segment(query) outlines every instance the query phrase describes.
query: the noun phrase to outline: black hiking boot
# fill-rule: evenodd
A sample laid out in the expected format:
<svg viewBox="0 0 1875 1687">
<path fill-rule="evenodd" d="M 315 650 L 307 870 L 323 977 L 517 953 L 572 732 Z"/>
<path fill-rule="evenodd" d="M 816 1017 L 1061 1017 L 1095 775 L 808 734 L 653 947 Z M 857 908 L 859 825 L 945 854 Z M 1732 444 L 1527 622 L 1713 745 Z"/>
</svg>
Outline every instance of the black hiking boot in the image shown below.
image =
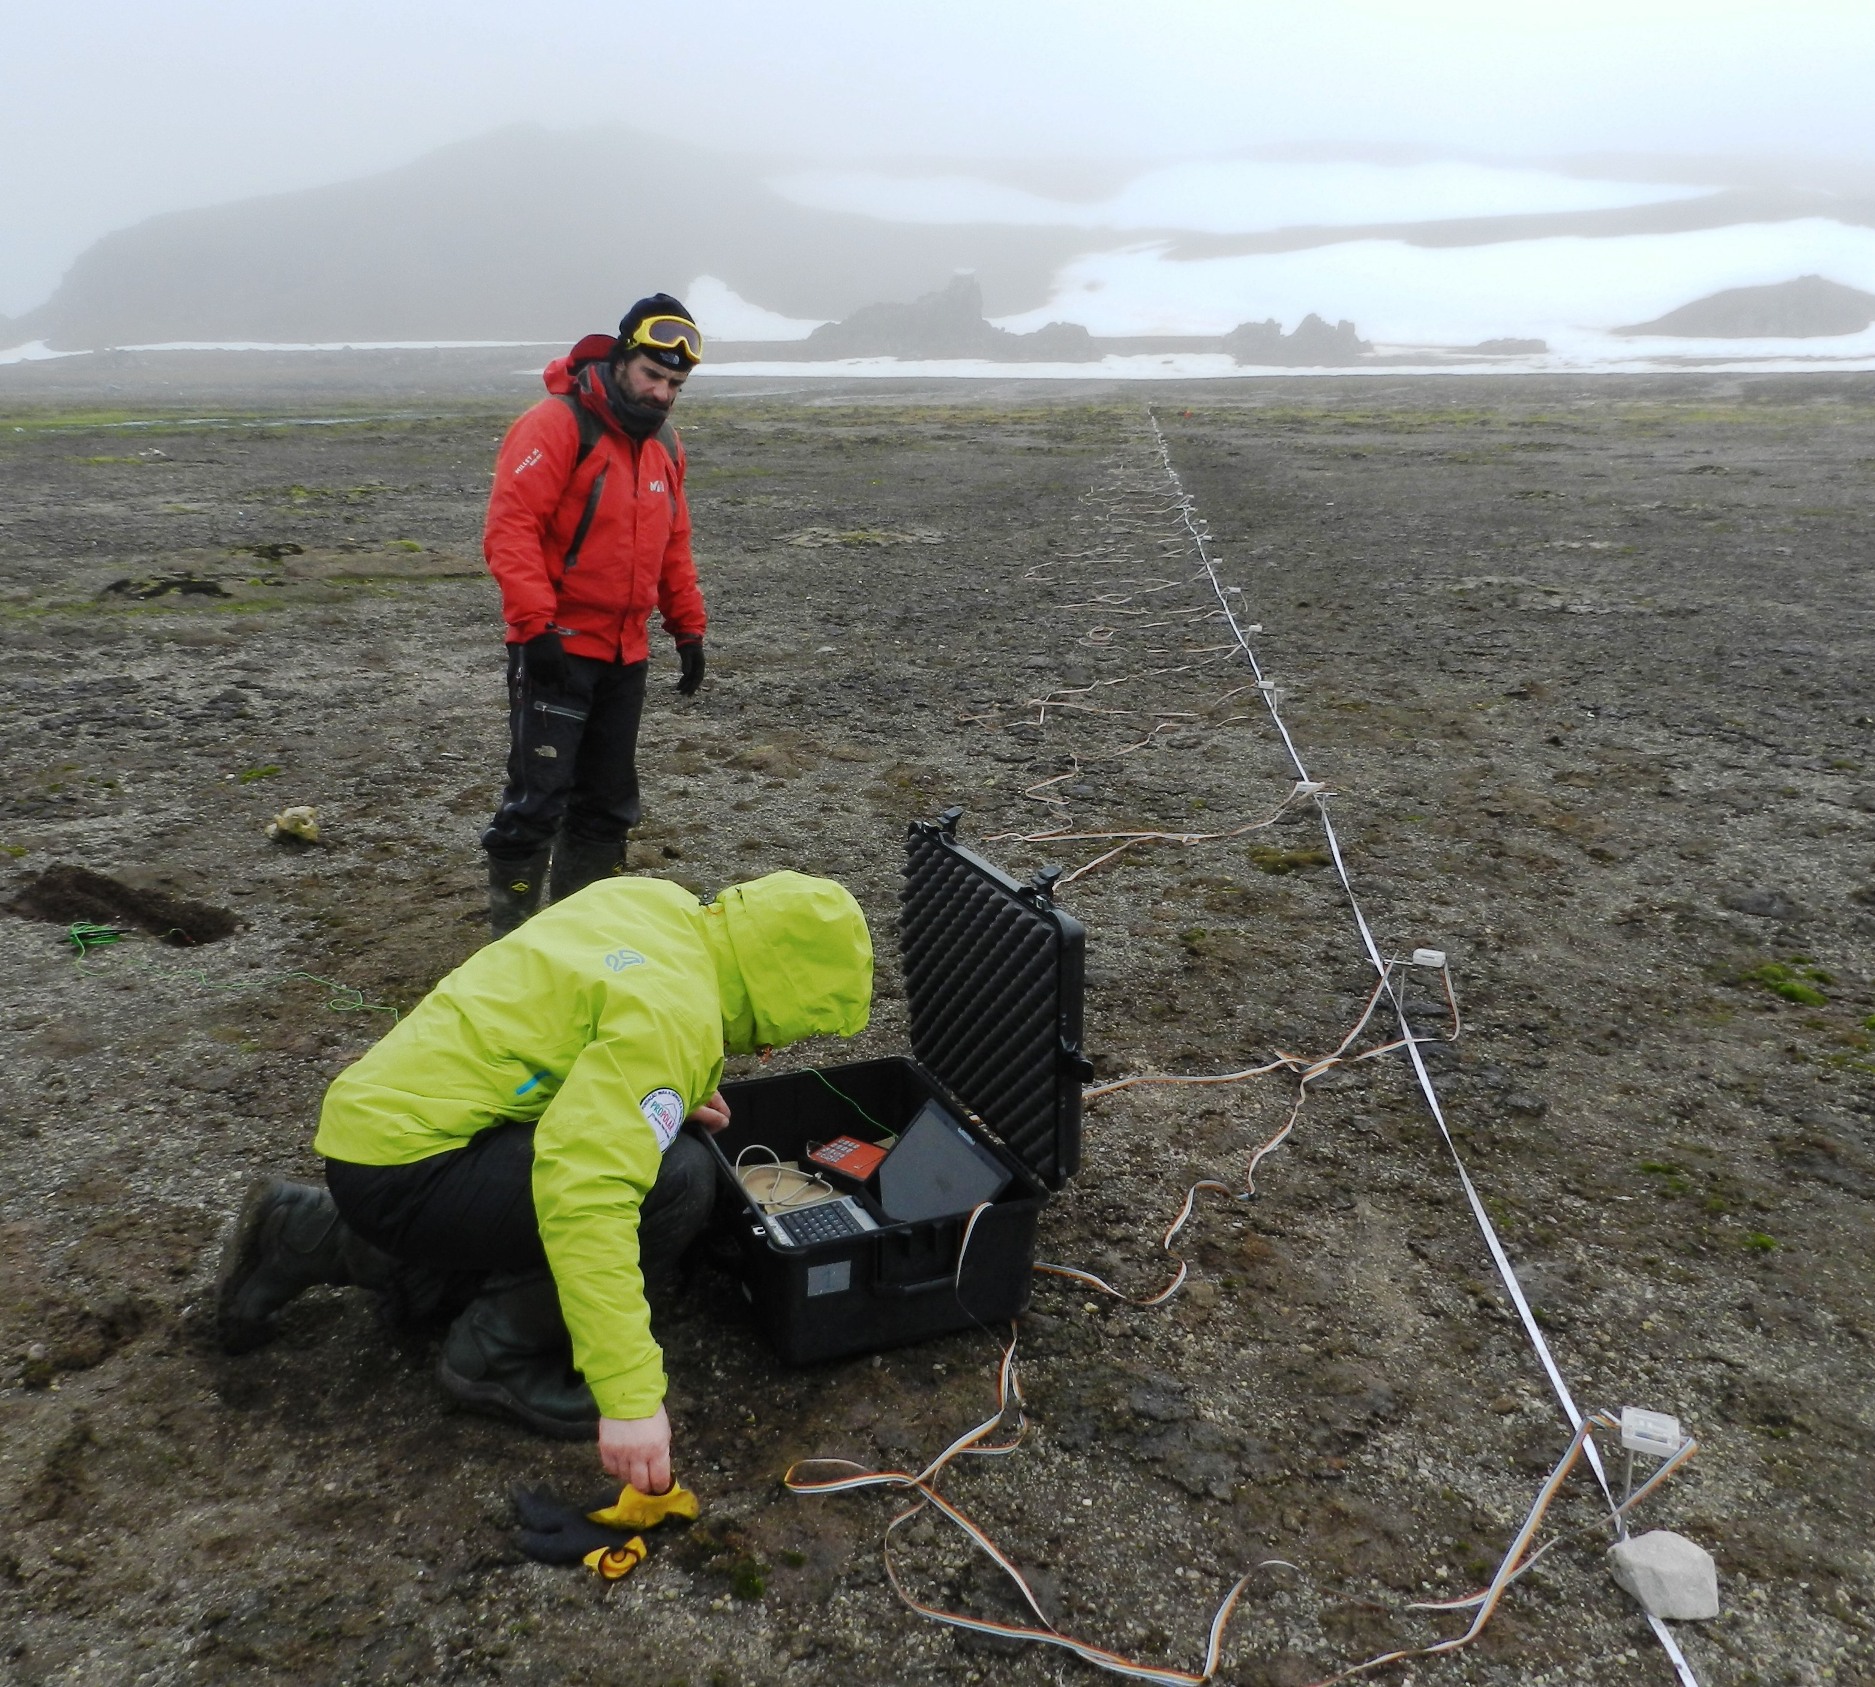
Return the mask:
<svg viewBox="0 0 1875 1687">
<path fill-rule="evenodd" d="M 559 903 L 597 880 L 615 875 L 622 869 L 625 846 L 623 838 L 604 841 L 570 837 L 562 832 L 554 844 L 550 887 L 553 902 Z"/>
<path fill-rule="evenodd" d="M 452 1397 L 475 1409 L 512 1417 L 541 1434 L 563 1440 L 595 1440 L 599 1414 L 593 1396 L 571 1364 L 570 1343 L 551 1274 L 540 1272 L 523 1277 L 505 1276 L 491 1279 L 481 1295 L 454 1321 L 444 1341 L 438 1367 L 438 1381 Z"/>
<path fill-rule="evenodd" d="M 520 861 L 489 855 L 490 892 L 489 917 L 491 936 L 496 939 L 509 935 L 538 909 L 548 869 L 548 851 L 542 850 L 533 856 Z"/>
<path fill-rule="evenodd" d="M 274 1314 L 305 1289 L 321 1284 L 343 1286 L 355 1280 L 348 1254 L 363 1247 L 346 1227 L 327 1191 L 276 1177 L 261 1177 L 251 1185 L 223 1253 L 216 1289 L 216 1331 L 221 1348 L 232 1355 L 248 1352 L 270 1341 L 275 1333 Z"/>
</svg>

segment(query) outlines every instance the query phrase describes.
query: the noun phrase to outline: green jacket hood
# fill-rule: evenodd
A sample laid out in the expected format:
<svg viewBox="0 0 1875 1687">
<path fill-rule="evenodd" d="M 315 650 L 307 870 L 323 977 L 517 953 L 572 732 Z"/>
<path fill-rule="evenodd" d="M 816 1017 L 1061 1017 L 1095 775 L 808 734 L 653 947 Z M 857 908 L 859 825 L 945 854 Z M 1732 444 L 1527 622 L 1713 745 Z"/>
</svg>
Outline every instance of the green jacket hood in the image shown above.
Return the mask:
<svg viewBox="0 0 1875 1687">
<path fill-rule="evenodd" d="M 850 892 L 831 880 L 785 871 L 724 889 L 705 911 L 717 962 L 726 1052 L 744 1055 L 764 1046 L 783 1046 L 814 1035 L 854 1036 L 867 1025 L 871 1002 L 873 951 L 864 915 Z"/>
</svg>

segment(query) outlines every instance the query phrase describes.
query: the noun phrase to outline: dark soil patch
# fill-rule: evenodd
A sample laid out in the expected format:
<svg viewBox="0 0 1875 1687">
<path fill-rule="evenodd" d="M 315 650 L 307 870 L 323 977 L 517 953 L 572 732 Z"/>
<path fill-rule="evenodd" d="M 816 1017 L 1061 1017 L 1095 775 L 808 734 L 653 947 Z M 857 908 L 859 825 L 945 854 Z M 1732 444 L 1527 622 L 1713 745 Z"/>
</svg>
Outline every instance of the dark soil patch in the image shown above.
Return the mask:
<svg viewBox="0 0 1875 1687">
<path fill-rule="evenodd" d="M 103 588 L 99 596 L 115 596 L 143 600 L 148 600 L 172 594 L 219 597 L 231 595 L 224 586 L 212 579 L 192 574 L 174 574 L 156 576 L 119 578 Z"/>
<path fill-rule="evenodd" d="M 81 921 L 134 927 L 175 946 L 195 946 L 224 939 L 240 929 L 241 921 L 227 910 L 160 891 L 133 888 L 108 875 L 83 867 L 61 864 L 29 881 L 9 906 L 20 917 L 63 924 Z"/>
</svg>

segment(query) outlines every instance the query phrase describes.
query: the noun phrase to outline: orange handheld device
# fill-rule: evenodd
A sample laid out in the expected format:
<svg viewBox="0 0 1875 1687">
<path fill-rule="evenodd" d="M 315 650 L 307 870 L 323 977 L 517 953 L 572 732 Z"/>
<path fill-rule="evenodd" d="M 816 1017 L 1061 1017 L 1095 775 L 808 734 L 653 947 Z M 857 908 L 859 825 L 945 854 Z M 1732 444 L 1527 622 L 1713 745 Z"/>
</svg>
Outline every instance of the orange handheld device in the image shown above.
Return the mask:
<svg viewBox="0 0 1875 1687">
<path fill-rule="evenodd" d="M 841 1136 L 828 1142 L 815 1145 L 809 1149 L 807 1157 L 817 1164 L 851 1179 L 862 1182 L 871 1176 L 885 1156 L 885 1149 L 848 1136 Z"/>
</svg>

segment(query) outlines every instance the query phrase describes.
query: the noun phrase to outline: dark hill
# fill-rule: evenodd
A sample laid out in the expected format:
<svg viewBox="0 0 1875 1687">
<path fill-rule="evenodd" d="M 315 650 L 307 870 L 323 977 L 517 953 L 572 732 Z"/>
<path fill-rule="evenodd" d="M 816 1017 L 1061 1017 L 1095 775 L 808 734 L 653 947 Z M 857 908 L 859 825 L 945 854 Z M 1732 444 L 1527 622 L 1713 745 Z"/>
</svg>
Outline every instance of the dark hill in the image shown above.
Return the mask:
<svg viewBox="0 0 1875 1687">
<path fill-rule="evenodd" d="M 1672 311 L 1651 322 L 1618 328 L 1616 333 L 1701 338 L 1827 337 L 1861 332 L 1875 322 L 1875 295 L 1810 274 L 1779 284 L 1725 290 Z"/>
<path fill-rule="evenodd" d="M 996 327 L 984 318 L 982 289 L 974 276 L 958 275 L 944 289 L 905 303 L 873 303 L 839 321 L 825 324 L 790 348 L 793 355 L 816 359 L 883 356 L 916 359 L 986 358 L 1004 361 L 1088 361 L 1100 356 L 1093 337 L 1081 326 L 1055 321 L 1032 333 L 1018 334 Z"/>
<path fill-rule="evenodd" d="M 796 317 L 838 318 L 875 299 L 924 293 L 960 268 L 974 271 L 997 315 L 1032 308 L 1045 300 L 1053 270 L 1087 242 L 1072 230 L 904 225 L 796 206 L 764 185 L 761 166 L 675 146 L 618 129 L 557 133 L 526 126 L 446 148 L 396 171 L 335 186 L 162 216 L 106 237 L 81 255 L 48 303 L 11 324 L 14 339 L 42 338 L 62 349 L 198 340 L 567 339 L 611 324 L 634 297 L 711 274 L 757 304 Z M 633 183 L 682 183 L 682 190 L 641 197 Z"/>
</svg>

